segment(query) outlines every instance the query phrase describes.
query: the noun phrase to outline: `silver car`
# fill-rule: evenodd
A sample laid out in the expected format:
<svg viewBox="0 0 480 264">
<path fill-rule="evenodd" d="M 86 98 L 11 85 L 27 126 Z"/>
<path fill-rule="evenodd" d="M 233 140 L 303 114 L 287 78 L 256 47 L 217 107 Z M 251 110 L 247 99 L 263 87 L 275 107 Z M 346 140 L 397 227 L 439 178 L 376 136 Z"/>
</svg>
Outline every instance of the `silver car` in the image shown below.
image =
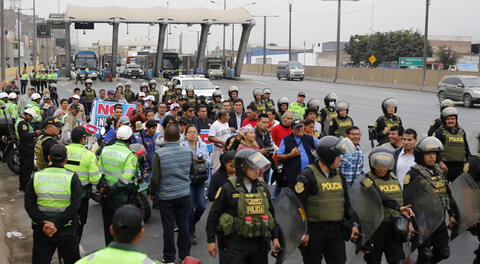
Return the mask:
<svg viewBox="0 0 480 264">
<path fill-rule="evenodd" d="M 472 107 L 476 103 L 480 103 L 480 77 L 467 75 L 453 75 L 449 76 L 445 76 L 440 82 L 438 86 L 437 95 L 440 102 L 445 99 L 450 99 L 454 101 L 462 101 L 465 107 Z"/>
</svg>

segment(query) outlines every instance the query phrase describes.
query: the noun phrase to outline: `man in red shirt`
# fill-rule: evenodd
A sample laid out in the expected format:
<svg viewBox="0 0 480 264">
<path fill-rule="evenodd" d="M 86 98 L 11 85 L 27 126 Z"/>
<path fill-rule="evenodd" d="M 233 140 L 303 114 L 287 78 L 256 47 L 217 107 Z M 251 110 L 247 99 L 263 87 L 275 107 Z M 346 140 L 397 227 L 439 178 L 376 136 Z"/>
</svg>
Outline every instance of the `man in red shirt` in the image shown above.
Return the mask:
<svg viewBox="0 0 480 264">
<path fill-rule="evenodd" d="M 257 121 L 258 115 L 257 108 L 252 104 L 248 106 L 247 105 L 246 114 L 247 116 L 242 123 L 241 127 L 243 127 L 249 124 L 254 128 L 257 126 Z"/>
<path fill-rule="evenodd" d="M 293 119 L 293 113 L 289 111 L 286 111 L 283 115 L 281 121 L 279 125 L 275 126 L 271 129 L 271 136 L 277 147 L 279 147 L 283 138 L 288 135 L 292 133 L 291 127 L 291 123 Z"/>
</svg>

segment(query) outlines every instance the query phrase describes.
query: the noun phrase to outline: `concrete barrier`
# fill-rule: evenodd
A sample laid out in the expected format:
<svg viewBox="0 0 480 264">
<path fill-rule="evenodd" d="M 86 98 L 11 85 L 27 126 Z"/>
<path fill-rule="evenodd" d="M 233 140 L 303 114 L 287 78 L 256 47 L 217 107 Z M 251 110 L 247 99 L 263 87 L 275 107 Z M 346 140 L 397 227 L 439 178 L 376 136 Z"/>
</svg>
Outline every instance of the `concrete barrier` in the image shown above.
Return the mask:
<svg viewBox="0 0 480 264">
<path fill-rule="evenodd" d="M 426 76 L 426 86 L 422 85 L 423 77 L 423 70 L 395 69 L 383 69 L 375 68 L 371 69 L 365 68 L 340 68 L 337 82 L 340 83 L 384 87 L 399 89 L 413 90 L 431 92 L 435 92 L 438 84 L 443 77 L 447 75 L 471 75 L 480 76 L 479 72 L 457 72 L 438 70 L 428 70 Z M 315 80 L 328 82 L 332 82 L 335 76 L 335 67 L 313 66 L 305 66 L 305 79 L 310 80 Z M 262 73 L 262 64 L 244 64 L 242 73 L 258 75 Z M 276 65 L 269 64 L 264 66 L 264 76 L 276 76 Z"/>
</svg>

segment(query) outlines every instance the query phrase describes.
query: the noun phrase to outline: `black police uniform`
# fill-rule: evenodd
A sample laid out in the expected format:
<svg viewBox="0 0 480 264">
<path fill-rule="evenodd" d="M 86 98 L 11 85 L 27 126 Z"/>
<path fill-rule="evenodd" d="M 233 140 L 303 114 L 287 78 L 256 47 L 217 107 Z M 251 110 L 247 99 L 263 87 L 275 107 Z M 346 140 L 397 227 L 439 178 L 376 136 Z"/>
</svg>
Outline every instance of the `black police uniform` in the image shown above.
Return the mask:
<svg viewBox="0 0 480 264">
<path fill-rule="evenodd" d="M 477 183 L 480 184 L 480 154 L 476 154 L 471 156 L 470 157 L 467 164 L 465 166 L 463 171 L 468 172 Z M 480 224 L 475 225 L 471 230 L 473 234 L 477 236 L 478 241 L 480 241 Z M 480 244 L 479 246 L 474 252 L 476 257 L 473 263 L 474 264 L 480 264 Z"/>
<path fill-rule="evenodd" d="M 17 128 L 19 140 L 19 161 L 20 165 L 19 180 L 20 184 L 19 190 L 24 191 L 34 169 L 34 155 L 35 137 L 35 133 L 29 129 L 30 124 L 24 120 L 23 120 L 18 123 Z"/>
<path fill-rule="evenodd" d="M 271 196 L 265 183 L 260 180 L 253 181 L 250 192 L 246 188 L 244 182 L 238 178 L 235 180 L 236 186 L 235 188 L 229 180 L 218 190 L 214 201 L 209 213 L 206 226 L 207 238 L 207 243 L 215 243 L 215 237 L 219 232 L 219 226 L 221 214 L 226 213 L 234 217 L 238 217 L 238 207 L 239 193 L 236 188 L 242 188 L 247 193 L 256 193 L 259 186 L 263 186 L 264 191 L 267 196 L 269 205 L 269 213 L 274 216 L 273 204 L 271 200 Z M 270 238 L 264 237 L 258 237 L 248 238 L 235 233 L 226 236 L 219 235 L 220 241 L 217 243 L 219 251 L 225 253 L 224 263 L 233 264 L 264 264 L 268 263 L 267 254 L 270 248 Z M 271 233 L 271 239 L 278 238 L 278 227 L 276 224 Z"/>
<path fill-rule="evenodd" d="M 383 115 L 379 117 L 376 121 L 375 125 L 376 137 L 378 144 L 381 145 L 389 142 L 389 139 L 388 134 L 384 134 L 383 132 L 386 127 L 388 127 L 399 126 L 399 127 L 403 126 L 402 121 L 400 117 L 394 114 L 391 116 Z"/>
<path fill-rule="evenodd" d="M 434 132 L 442 126 L 442 122 L 441 118 L 438 118 L 434 120 L 431 124 L 428 131 L 427 135 L 429 136 L 433 136 Z"/>
<path fill-rule="evenodd" d="M 44 132 L 37 138 L 37 142 L 43 140 L 43 141 L 41 144 L 41 150 L 43 154 L 43 159 L 42 163 L 47 165 L 49 163 L 48 158 L 49 152 L 52 146 L 53 146 L 59 142 L 54 138 L 56 137 L 45 132 Z M 37 158 L 37 162 L 40 157 L 35 157 Z"/>
</svg>

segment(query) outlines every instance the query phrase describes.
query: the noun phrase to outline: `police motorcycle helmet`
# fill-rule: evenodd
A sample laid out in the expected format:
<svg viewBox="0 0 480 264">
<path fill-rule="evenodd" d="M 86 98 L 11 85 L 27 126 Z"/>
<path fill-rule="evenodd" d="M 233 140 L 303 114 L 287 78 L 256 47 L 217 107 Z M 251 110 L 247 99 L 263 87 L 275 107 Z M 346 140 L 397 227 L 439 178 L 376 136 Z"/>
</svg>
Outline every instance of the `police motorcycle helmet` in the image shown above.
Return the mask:
<svg viewBox="0 0 480 264">
<path fill-rule="evenodd" d="M 317 109 L 317 111 L 319 110 L 321 105 L 321 101 L 317 99 L 312 99 L 308 101 L 307 106 L 309 108 L 313 108 Z"/>
<path fill-rule="evenodd" d="M 387 112 L 387 107 L 394 107 L 394 113 L 396 113 L 398 108 L 398 102 L 395 98 L 391 97 L 388 97 L 382 101 L 381 107 L 384 114 L 388 113 Z"/>
<path fill-rule="evenodd" d="M 126 86 L 131 87 L 131 82 L 129 81 L 127 81 L 124 86 L 126 87 L 128 87 Z"/>
<path fill-rule="evenodd" d="M 342 154 L 353 153 L 355 152 L 355 147 L 353 143 L 347 138 L 342 137 L 338 138 L 334 136 L 325 136 L 320 139 L 317 146 L 315 150 L 312 154 L 319 160 L 329 166 L 334 163 L 335 159 Z"/>
<path fill-rule="evenodd" d="M 52 88 L 57 89 L 57 84 L 53 82 L 51 83 L 49 83 L 49 88 Z"/>
<path fill-rule="evenodd" d="M 148 84 L 150 85 L 155 84 L 156 85 L 157 84 L 156 80 L 153 79 L 149 81 Z"/>
<path fill-rule="evenodd" d="M 129 141 L 132 137 L 133 136 L 133 132 L 130 126 L 124 125 L 123 125 L 119 127 L 116 133 L 116 138 L 119 140 L 125 141 Z"/>
<path fill-rule="evenodd" d="M 17 99 L 17 94 L 13 92 L 12 91 L 9 95 L 8 93 L 8 99 L 13 100 Z"/>
<path fill-rule="evenodd" d="M 186 89 L 184 89 L 188 92 L 189 91 L 194 91 L 194 86 L 192 84 L 188 84 L 190 85 L 187 85 Z"/>
<path fill-rule="evenodd" d="M 433 136 L 432 136 L 421 139 L 418 143 L 417 143 L 414 149 L 414 155 L 415 161 L 417 164 L 424 165 L 424 161 L 423 156 L 426 153 L 434 152 L 437 153 L 437 162 L 441 161 L 440 160 L 440 155 L 439 155 L 444 149 L 442 142 L 437 138 Z"/>
<path fill-rule="evenodd" d="M 450 99 L 444 99 L 446 100 L 442 100 L 440 104 L 440 109 L 441 111 L 446 108 L 449 107 L 455 107 L 455 106 L 454 102 Z"/>
<path fill-rule="evenodd" d="M 271 167 L 271 163 L 264 155 L 257 151 L 250 149 L 243 149 L 236 153 L 234 160 L 234 164 L 236 171 L 237 177 L 247 177 L 246 170 L 248 168 L 255 169 L 259 169 L 263 171 L 267 170 Z"/>
<path fill-rule="evenodd" d="M 231 97 L 231 93 L 236 92 L 238 97 L 239 90 L 238 87 L 234 86 L 232 86 L 228 89 L 228 93 L 229 97 Z"/>
<path fill-rule="evenodd" d="M 346 110 L 348 115 L 349 111 L 349 106 L 348 102 L 344 101 L 340 101 L 336 103 L 335 108 L 337 112 L 337 113 L 342 110 Z"/>
<path fill-rule="evenodd" d="M 25 109 L 23 113 L 26 114 L 30 115 L 32 118 L 33 119 L 37 118 L 36 117 L 36 114 L 34 110 L 30 109 Z"/>
<path fill-rule="evenodd" d="M 271 94 L 272 93 L 271 90 L 272 89 L 266 88 L 264 89 L 263 90 L 263 94 Z"/>
<path fill-rule="evenodd" d="M 450 116 L 455 116 L 458 122 L 458 110 L 454 107 L 445 107 L 441 112 L 441 116 L 442 122 L 445 122 L 445 119 Z"/>
<path fill-rule="evenodd" d="M 85 82 L 85 84 L 93 84 L 93 81 L 91 79 L 87 79 Z"/>
<path fill-rule="evenodd" d="M 393 152 L 387 148 L 382 146 L 378 146 L 373 149 L 369 154 L 368 159 L 369 157 L 369 165 L 371 170 L 374 172 L 375 168 L 382 167 L 387 168 L 389 171 L 392 170 L 395 162 L 395 158 Z"/>
<path fill-rule="evenodd" d="M 221 91 L 217 90 L 215 90 L 212 94 L 212 99 L 216 97 L 222 97 L 222 95 Z"/>
<path fill-rule="evenodd" d="M 263 96 L 264 92 L 262 89 L 256 88 L 258 89 L 254 89 L 253 92 L 254 100 L 257 95 L 259 96 Z"/>
<path fill-rule="evenodd" d="M 284 104 L 288 104 L 286 105 L 288 106 L 290 102 L 288 98 L 286 97 L 282 97 L 280 98 L 279 98 L 277 102 L 277 106 L 280 107 L 280 105 Z"/>
<path fill-rule="evenodd" d="M 332 101 L 334 105 L 335 104 L 338 98 L 338 96 L 334 93 L 331 93 L 327 94 L 324 98 L 324 100 L 325 106 L 329 107 L 333 107 L 335 106 L 330 104 Z"/>
<path fill-rule="evenodd" d="M 180 85 L 176 85 L 174 88 L 174 90 L 183 90 L 183 87 Z"/>
</svg>

